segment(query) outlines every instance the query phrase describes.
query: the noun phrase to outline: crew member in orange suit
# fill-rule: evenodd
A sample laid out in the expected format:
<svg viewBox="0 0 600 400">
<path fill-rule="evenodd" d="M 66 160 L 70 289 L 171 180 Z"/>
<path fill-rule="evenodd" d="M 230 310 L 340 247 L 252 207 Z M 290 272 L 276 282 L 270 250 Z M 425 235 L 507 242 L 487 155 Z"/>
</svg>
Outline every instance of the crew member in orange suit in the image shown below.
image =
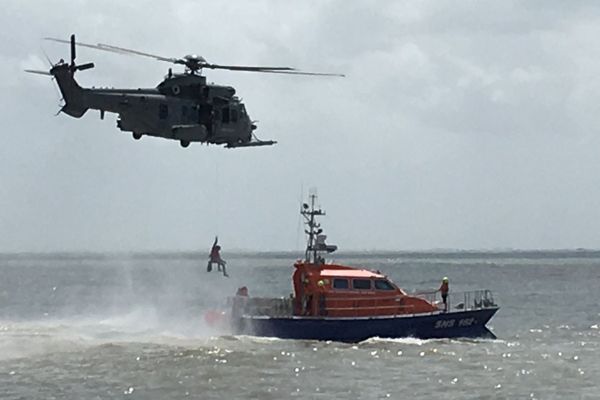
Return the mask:
<svg viewBox="0 0 600 400">
<path fill-rule="evenodd" d="M 212 263 L 216 263 L 219 271 L 223 270 L 223 276 L 228 277 L 226 270 L 226 262 L 221 258 L 220 253 L 221 248 L 218 244 L 218 237 L 216 237 L 210 252 L 209 259 L 207 267 L 207 272 L 212 271 Z"/>
</svg>

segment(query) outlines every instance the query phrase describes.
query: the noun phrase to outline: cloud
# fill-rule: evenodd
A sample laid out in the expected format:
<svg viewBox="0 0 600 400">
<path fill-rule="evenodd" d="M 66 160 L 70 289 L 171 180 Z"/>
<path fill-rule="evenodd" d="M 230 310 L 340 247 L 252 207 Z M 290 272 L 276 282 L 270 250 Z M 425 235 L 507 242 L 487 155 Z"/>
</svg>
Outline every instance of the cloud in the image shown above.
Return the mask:
<svg viewBox="0 0 600 400">
<path fill-rule="evenodd" d="M 152 4 L 111 1 L 104 3 L 8 1 L 0 18 L 2 29 L 0 99 L 4 124 L 0 152 L 0 227 L 4 233 L 0 251 L 51 250 L 196 250 L 218 233 L 227 248 L 267 250 L 296 248 L 299 189 L 317 185 L 324 207 L 330 211 L 325 227 L 342 249 L 473 248 L 594 247 L 600 236 L 592 221 L 598 220 L 596 176 L 599 116 L 599 48 L 597 41 L 600 12 L 595 2 L 482 2 L 308 1 L 300 3 L 171 1 Z M 137 143 L 115 128 L 113 115 L 101 121 L 93 111 L 78 121 L 64 115 L 56 116 L 58 97 L 50 79 L 21 73 L 23 68 L 46 68 L 40 44 L 54 61 L 69 54 L 67 46 L 39 41 L 42 36 L 67 37 L 73 31 L 81 41 L 109 43 L 171 57 L 196 53 L 218 63 L 289 65 L 305 69 L 347 73 L 344 80 L 206 71 L 210 81 L 234 86 L 254 119 L 259 119 L 258 136 L 280 141 L 274 148 L 232 151 L 196 145 L 184 150 L 173 142 L 148 137 Z M 79 49 L 78 60 L 96 62 L 96 69 L 79 73 L 77 79 L 85 86 L 153 87 L 163 78 L 169 64 Z"/>
</svg>

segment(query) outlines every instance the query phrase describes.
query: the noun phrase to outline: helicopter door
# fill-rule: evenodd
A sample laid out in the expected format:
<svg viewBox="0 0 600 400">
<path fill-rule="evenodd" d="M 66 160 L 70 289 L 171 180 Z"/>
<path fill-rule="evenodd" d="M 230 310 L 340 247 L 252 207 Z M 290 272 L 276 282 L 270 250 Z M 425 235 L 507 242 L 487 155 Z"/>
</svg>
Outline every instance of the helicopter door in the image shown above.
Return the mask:
<svg viewBox="0 0 600 400">
<path fill-rule="evenodd" d="M 199 108 L 199 112 L 198 116 L 199 120 L 199 123 L 205 126 L 207 130 L 209 136 L 211 135 L 213 126 L 212 116 L 213 112 L 213 107 L 214 106 L 206 104 L 208 105 L 200 105 Z"/>
<path fill-rule="evenodd" d="M 160 104 L 159 105 L 159 119 L 163 120 L 168 118 L 168 108 L 167 104 L 162 103 Z"/>
<path fill-rule="evenodd" d="M 224 107 L 222 110 L 222 123 L 225 124 L 229 124 L 230 122 L 230 110 L 228 107 Z"/>
</svg>

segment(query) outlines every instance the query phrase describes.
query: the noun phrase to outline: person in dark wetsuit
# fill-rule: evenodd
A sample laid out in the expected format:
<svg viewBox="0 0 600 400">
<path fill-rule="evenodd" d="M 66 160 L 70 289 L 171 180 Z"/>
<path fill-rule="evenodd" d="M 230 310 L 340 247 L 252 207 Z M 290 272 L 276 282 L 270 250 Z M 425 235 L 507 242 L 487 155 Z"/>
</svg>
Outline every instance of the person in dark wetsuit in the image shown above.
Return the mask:
<svg viewBox="0 0 600 400">
<path fill-rule="evenodd" d="M 449 281 L 447 277 L 444 277 L 441 284 L 440 288 L 438 290 L 441 294 L 442 299 L 444 306 L 444 311 L 448 311 L 447 296 L 448 298 L 449 288 Z"/>
<path fill-rule="evenodd" d="M 224 277 L 229 277 L 226 271 L 226 262 L 221 258 L 220 253 L 221 248 L 218 244 L 218 237 L 216 236 L 209 255 L 209 260 L 207 266 L 207 272 L 212 272 L 212 263 L 217 263 L 218 271 L 222 270 Z"/>
</svg>

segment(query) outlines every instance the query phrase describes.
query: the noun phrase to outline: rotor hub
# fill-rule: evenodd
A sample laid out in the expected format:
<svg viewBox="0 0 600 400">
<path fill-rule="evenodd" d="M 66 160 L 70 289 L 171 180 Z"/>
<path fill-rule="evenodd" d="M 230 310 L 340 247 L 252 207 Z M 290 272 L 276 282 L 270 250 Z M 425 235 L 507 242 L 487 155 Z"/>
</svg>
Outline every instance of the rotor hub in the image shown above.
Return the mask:
<svg viewBox="0 0 600 400">
<path fill-rule="evenodd" d="M 183 57 L 184 65 L 190 70 L 195 72 L 196 71 L 201 70 L 203 66 L 207 64 L 206 60 L 202 57 L 195 54 L 191 54 Z"/>
</svg>

